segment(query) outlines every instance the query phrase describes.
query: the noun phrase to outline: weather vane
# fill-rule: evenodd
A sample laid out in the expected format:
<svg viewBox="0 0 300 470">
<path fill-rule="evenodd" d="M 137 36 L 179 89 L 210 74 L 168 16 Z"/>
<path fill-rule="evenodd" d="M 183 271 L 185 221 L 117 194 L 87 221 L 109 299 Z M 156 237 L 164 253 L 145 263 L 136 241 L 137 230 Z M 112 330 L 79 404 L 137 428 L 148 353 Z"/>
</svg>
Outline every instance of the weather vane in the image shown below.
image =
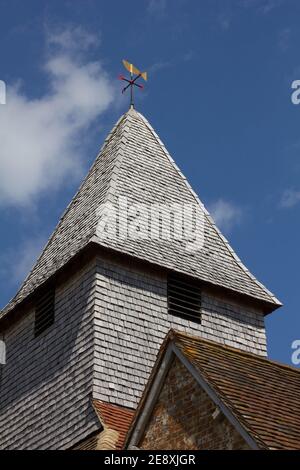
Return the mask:
<svg viewBox="0 0 300 470">
<path fill-rule="evenodd" d="M 128 79 L 122 75 L 119 76 L 119 79 L 124 81 L 128 83 L 122 90 L 122 94 L 123 93 L 130 87 L 130 107 L 134 107 L 134 98 L 133 89 L 135 85 L 137 87 L 141 89 L 145 88 L 141 84 L 137 83 L 137 81 L 141 76 L 146 82 L 147 80 L 147 72 L 142 72 L 138 69 L 132 64 L 125 60 L 122 60 L 123 64 L 126 69 L 130 72 L 130 79 Z"/>
</svg>

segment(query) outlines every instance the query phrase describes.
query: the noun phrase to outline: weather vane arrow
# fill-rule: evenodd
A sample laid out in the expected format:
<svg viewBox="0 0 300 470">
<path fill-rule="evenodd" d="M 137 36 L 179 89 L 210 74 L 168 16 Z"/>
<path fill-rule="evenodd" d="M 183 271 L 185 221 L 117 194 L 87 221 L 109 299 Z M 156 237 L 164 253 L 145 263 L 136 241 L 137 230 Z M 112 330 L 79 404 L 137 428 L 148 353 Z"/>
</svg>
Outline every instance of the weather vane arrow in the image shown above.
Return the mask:
<svg viewBox="0 0 300 470">
<path fill-rule="evenodd" d="M 139 78 L 143 78 L 146 82 L 147 80 L 147 72 L 142 72 L 138 69 L 132 64 L 125 60 L 122 60 L 123 64 L 125 68 L 129 71 L 130 75 L 130 79 L 129 79 L 122 75 L 119 76 L 119 79 L 124 81 L 128 83 L 122 90 L 122 94 L 123 93 L 130 87 L 130 107 L 134 108 L 134 95 L 133 90 L 134 86 L 139 87 L 137 88 L 143 89 L 144 87 L 140 83 L 136 83 Z"/>
</svg>

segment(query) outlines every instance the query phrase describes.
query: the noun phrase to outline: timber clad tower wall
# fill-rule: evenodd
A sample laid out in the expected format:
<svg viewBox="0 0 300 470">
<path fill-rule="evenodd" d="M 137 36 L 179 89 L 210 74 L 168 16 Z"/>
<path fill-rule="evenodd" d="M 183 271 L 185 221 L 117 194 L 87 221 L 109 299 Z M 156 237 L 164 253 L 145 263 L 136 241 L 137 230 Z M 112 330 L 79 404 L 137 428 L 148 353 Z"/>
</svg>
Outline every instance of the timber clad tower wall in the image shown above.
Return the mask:
<svg viewBox="0 0 300 470">
<path fill-rule="evenodd" d="M 133 409 L 137 406 L 163 338 L 171 327 L 260 355 L 266 355 L 264 316 L 281 304 L 246 268 L 223 237 L 146 119 L 132 108 L 120 118 L 106 140 L 88 175 L 70 204 L 34 267 L 14 298 L 0 313 L 0 334 L 6 343 L 7 363 L 0 366 L 0 447 L 4 449 L 64 449 L 72 446 L 103 427 L 91 403 L 95 399 Z M 190 253 L 182 240 L 148 240 L 114 237 L 101 239 L 97 230 L 99 219 L 99 209 L 104 203 L 117 204 L 120 197 L 126 198 L 129 204 L 141 203 L 150 207 L 154 204 L 196 204 L 204 213 L 204 246 L 198 251 Z M 198 322 L 168 310 L 168 277 L 172 272 L 198 282 L 201 302 Z M 53 285 L 55 289 L 54 323 L 35 338 L 34 332 L 35 304 L 42 290 L 47 292 Z"/>
<path fill-rule="evenodd" d="M 167 332 L 171 328 L 197 335 L 261 355 L 266 355 L 266 342 L 263 316 L 261 312 L 245 307 L 232 304 L 225 299 L 219 299 L 202 293 L 201 324 L 168 314 L 167 291 L 167 275 L 141 271 L 137 265 L 130 268 L 98 258 L 95 309 L 95 357 L 94 398 L 134 408 L 139 400 L 153 365 L 160 346 Z"/>
<path fill-rule="evenodd" d="M 38 337 L 34 338 L 34 311 L 30 310 L 18 321 L 5 331 L 4 337 L 7 351 L 7 361 L 3 367 L 0 382 L 0 449 L 54 449 L 68 447 L 84 436 L 99 428 L 99 423 L 90 402 L 92 390 L 94 341 L 93 321 L 95 296 L 95 264 L 93 263 L 71 277 L 69 281 L 56 289 L 55 304 L 55 323 Z"/>
</svg>

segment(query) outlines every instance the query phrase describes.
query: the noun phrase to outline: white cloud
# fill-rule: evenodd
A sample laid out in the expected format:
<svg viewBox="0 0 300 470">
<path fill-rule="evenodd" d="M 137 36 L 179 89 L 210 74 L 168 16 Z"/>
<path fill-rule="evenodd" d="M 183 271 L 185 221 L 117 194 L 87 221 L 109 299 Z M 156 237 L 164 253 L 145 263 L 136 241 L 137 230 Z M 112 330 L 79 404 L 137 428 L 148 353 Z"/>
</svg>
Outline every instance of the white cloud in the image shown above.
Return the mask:
<svg viewBox="0 0 300 470">
<path fill-rule="evenodd" d="M 299 191 L 292 189 L 288 189 L 283 192 L 280 202 L 280 207 L 283 208 L 290 208 L 296 205 L 300 202 L 300 191 Z"/>
<path fill-rule="evenodd" d="M 241 209 L 232 203 L 229 202 L 222 199 L 220 199 L 213 203 L 209 207 L 209 211 L 215 222 L 218 227 L 222 230 L 228 232 L 236 225 L 240 223 L 242 217 L 242 213 Z"/>
<path fill-rule="evenodd" d="M 163 69 L 171 67 L 174 64 L 170 61 L 160 61 L 153 63 L 149 68 L 148 66 L 149 73 L 153 74 L 152 75 L 159 71 L 163 70 Z"/>
<path fill-rule="evenodd" d="M 0 275 L 12 284 L 20 284 L 28 274 L 38 257 L 48 238 L 40 235 L 27 240 L 20 244 L 20 246 L 15 250 L 10 249 L 4 254 L 2 254 L 0 259 L 1 265 Z"/>
<path fill-rule="evenodd" d="M 153 75 L 162 70 L 179 65 L 185 62 L 189 62 L 196 58 L 196 54 L 194 50 L 190 50 L 185 53 L 172 60 L 159 60 L 151 65 L 147 67 L 149 74 Z"/>
<path fill-rule="evenodd" d="M 276 8 L 282 5 L 282 0 L 265 0 L 262 4 L 260 8 L 260 11 L 265 14 L 267 14 Z"/>
<path fill-rule="evenodd" d="M 283 28 L 279 33 L 278 43 L 280 50 L 284 52 L 289 48 L 291 40 L 291 34 L 292 32 L 290 28 Z"/>
<path fill-rule="evenodd" d="M 12 263 L 11 266 L 13 278 L 16 282 L 22 281 L 27 275 L 35 263 L 43 248 L 47 240 L 41 236 L 40 237 L 26 241 L 20 249 L 19 248 L 18 256 L 15 257 L 15 263 Z"/>
<path fill-rule="evenodd" d="M 183 56 L 183 61 L 186 62 L 193 61 L 191 60 L 195 59 L 196 55 L 195 51 L 191 50 L 187 51 Z"/>
<path fill-rule="evenodd" d="M 56 46 L 65 50 L 72 51 L 78 51 L 78 47 L 80 44 L 80 50 L 83 51 L 87 50 L 91 47 L 100 45 L 100 37 L 98 34 L 97 36 L 85 30 L 80 26 L 75 27 L 63 29 L 53 30 L 48 31 L 47 38 L 47 42 L 49 46 Z"/>
<path fill-rule="evenodd" d="M 232 14 L 228 12 L 223 12 L 219 15 L 217 20 L 220 27 L 223 31 L 225 31 L 229 30 L 230 27 L 232 22 Z"/>
<path fill-rule="evenodd" d="M 257 12 L 260 13 L 264 14 L 268 14 L 275 9 L 281 6 L 283 2 L 283 0 L 242 0 L 241 3 L 245 8 L 249 8 L 253 7 L 256 8 Z"/>
<path fill-rule="evenodd" d="M 32 203 L 41 193 L 58 189 L 62 184 L 79 175 L 83 160 L 82 133 L 108 108 L 114 97 L 114 90 L 100 62 L 85 62 L 80 53 L 97 43 L 97 38 L 79 28 L 69 29 L 62 32 L 50 33 L 48 37 L 49 53 L 43 67 L 49 86 L 49 92 L 38 98 L 28 98 L 20 85 L 7 86 L 7 104 L 0 107 L 0 205 L 26 206 Z"/>
<path fill-rule="evenodd" d="M 160 17 L 164 15 L 166 8 L 167 4 L 167 0 L 149 0 L 147 9 L 150 14 Z"/>
</svg>

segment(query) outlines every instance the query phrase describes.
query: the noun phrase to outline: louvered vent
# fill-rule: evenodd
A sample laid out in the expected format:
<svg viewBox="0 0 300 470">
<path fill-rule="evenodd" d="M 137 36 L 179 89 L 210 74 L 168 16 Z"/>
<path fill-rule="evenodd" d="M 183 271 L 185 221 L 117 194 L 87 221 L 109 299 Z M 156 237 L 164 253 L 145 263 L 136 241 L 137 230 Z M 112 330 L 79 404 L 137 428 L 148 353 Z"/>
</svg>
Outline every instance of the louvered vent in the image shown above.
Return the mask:
<svg viewBox="0 0 300 470">
<path fill-rule="evenodd" d="M 49 288 L 37 301 L 35 311 L 35 324 L 34 333 L 36 338 L 39 335 L 54 323 L 54 314 L 55 292 L 55 288 Z"/>
<path fill-rule="evenodd" d="M 170 314 L 178 316 L 200 323 L 201 321 L 201 291 L 198 283 L 192 279 L 172 273 L 168 278 L 168 310 Z"/>
</svg>

